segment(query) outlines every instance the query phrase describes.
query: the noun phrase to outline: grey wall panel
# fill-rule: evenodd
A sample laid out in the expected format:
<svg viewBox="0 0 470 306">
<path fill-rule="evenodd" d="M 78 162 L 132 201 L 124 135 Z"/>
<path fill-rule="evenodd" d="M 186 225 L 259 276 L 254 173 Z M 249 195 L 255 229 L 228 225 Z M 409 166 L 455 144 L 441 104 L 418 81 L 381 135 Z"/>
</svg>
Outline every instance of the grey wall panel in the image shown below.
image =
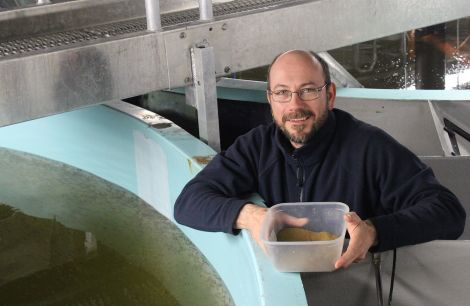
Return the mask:
<svg viewBox="0 0 470 306">
<path fill-rule="evenodd" d="M 434 241 L 428 243 L 397 249 L 397 257 L 396 272 L 392 305 L 397 306 L 422 305 L 431 306 L 454 305 L 467 305 L 470 300 L 470 292 L 467 287 L 470 282 L 470 265 L 468 265 L 468 254 L 470 254 L 470 241 Z M 349 268 L 330 273 L 302 273 L 302 279 L 309 305 L 331 305 L 354 306 L 361 305 L 365 306 L 378 305 L 376 294 L 374 271 L 370 256 L 364 261 L 353 265 Z M 386 305 L 389 291 L 392 262 L 392 251 L 382 253 L 382 277 L 384 305 Z"/>
<path fill-rule="evenodd" d="M 335 107 L 348 111 L 357 118 L 380 128 L 384 130 L 397 140 L 419 156 L 444 156 L 443 151 L 427 101 L 412 101 L 363 99 L 345 98 L 339 97 L 336 101 Z"/>
</svg>

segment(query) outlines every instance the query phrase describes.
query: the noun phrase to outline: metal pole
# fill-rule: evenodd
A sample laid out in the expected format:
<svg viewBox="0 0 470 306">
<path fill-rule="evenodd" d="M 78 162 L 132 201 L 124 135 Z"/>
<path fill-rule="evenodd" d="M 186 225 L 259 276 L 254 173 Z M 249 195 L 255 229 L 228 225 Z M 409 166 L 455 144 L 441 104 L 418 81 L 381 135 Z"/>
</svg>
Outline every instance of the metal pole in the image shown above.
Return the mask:
<svg viewBox="0 0 470 306">
<path fill-rule="evenodd" d="M 460 35 L 459 18 L 456 22 L 456 45 L 457 55 L 460 55 Z M 459 62 L 458 67 L 459 71 L 457 74 L 457 82 L 456 87 L 457 89 L 461 89 L 460 86 L 460 79 L 461 69 L 460 71 L 461 66 L 461 62 Z"/>
<path fill-rule="evenodd" d="M 51 3 L 50 0 L 37 0 L 37 5 L 49 4 Z"/>
<path fill-rule="evenodd" d="M 215 65 L 214 49 L 206 43 L 201 43 L 190 49 L 193 77 L 193 84 L 186 85 L 186 101 L 188 104 L 196 107 L 198 115 L 199 137 L 217 152 L 220 152 L 220 142 L 219 121 L 217 101 Z"/>
<path fill-rule="evenodd" d="M 147 23 L 147 30 L 150 31 L 160 31 L 161 29 L 161 22 L 160 11 L 159 0 L 145 0 L 146 17 Z"/>
<path fill-rule="evenodd" d="M 199 0 L 199 6 L 200 16 L 200 20 L 205 20 L 203 21 L 211 20 L 213 19 L 213 15 L 212 0 Z"/>
</svg>

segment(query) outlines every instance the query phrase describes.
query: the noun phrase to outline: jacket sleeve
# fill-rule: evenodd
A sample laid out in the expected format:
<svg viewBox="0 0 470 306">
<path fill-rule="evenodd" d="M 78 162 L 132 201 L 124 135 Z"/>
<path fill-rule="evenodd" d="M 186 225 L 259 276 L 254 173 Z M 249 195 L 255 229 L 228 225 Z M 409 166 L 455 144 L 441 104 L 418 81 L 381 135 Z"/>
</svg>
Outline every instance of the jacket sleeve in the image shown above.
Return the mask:
<svg viewBox="0 0 470 306">
<path fill-rule="evenodd" d="M 437 181 L 431 168 L 422 163 L 417 156 L 389 136 L 386 135 L 374 144 L 374 149 L 370 150 L 367 158 L 371 162 L 368 171 L 379 192 L 379 201 L 385 214 L 370 219 L 376 228 L 378 235 L 378 245 L 371 251 L 383 251 L 406 245 L 416 244 L 438 239 L 456 239 L 462 234 L 465 224 L 466 214 L 464 209 L 455 195 Z"/>
<path fill-rule="evenodd" d="M 179 223 L 197 229 L 207 231 L 220 231 L 235 234 L 240 231 L 232 229 L 242 207 L 247 203 L 246 198 L 257 190 L 257 184 L 256 139 L 249 139 L 254 137 L 252 133 L 241 137 L 225 152 L 219 154 L 193 179 L 184 187 L 175 204 L 174 213 L 175 220 Z"/>
</svg>

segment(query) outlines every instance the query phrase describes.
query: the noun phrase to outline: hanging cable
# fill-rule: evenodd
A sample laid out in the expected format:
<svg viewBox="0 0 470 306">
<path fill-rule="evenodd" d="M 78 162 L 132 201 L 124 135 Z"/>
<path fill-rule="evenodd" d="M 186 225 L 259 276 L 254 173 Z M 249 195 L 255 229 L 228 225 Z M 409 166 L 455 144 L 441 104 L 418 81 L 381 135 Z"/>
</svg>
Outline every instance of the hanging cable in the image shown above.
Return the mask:
<svg viewBox="0 0 470 306">
<path fill-rule="evenodd" d="M 381 277 L 381 257 L 380 253 L 373 253 L 372 256 L 372 261 L 374 266 L 376 282 L 376 290 L 377 296 L 378 306 L 383 306 L 382 284 Z"/>
<path fill-rule="evenodd" d="M 393 252 L 392 273 L 391 276 L 389 296 L 388 302 L 388 306 L 391 306 L 392 300 L 393 291 L 394 287 L 394 283 L 396 267 L 396 249 L 394 249 Z"/>
<path fill-rule="evenodd" d="M 381 269 L 381 257 L 380 253 L 372 253 L 372 262 L 374 266 L 376 281 L 376 290 L 377 296 L 378 306 L 383 306 L 383 292 L 382 288 Z M 396 266 L 396 249 L 394 249 L 393 252 L 392 270 L 390 283 L 390 287 L 388 301 L 388 306 L 391 306 L 393 293 L 395 276 Z"/>
</svg>

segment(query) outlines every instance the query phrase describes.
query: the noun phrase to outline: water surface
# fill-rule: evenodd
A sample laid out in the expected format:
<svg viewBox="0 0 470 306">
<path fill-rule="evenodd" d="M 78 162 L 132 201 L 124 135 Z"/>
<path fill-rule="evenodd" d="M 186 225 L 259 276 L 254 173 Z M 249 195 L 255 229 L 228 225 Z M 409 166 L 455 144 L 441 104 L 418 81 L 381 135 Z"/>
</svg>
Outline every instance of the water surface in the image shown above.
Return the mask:
<svg viewBox="0 0 470 306">
<path fill-rule="evenodd" d="M 142 200 L 123 189 L 88 173 L 72 167 L 35 156 L 0 148 L 0 231 L 0 305 L 233 305 L 231 297 L 221 279 L 200 252 L 175 225 Z"/>
</svg>

